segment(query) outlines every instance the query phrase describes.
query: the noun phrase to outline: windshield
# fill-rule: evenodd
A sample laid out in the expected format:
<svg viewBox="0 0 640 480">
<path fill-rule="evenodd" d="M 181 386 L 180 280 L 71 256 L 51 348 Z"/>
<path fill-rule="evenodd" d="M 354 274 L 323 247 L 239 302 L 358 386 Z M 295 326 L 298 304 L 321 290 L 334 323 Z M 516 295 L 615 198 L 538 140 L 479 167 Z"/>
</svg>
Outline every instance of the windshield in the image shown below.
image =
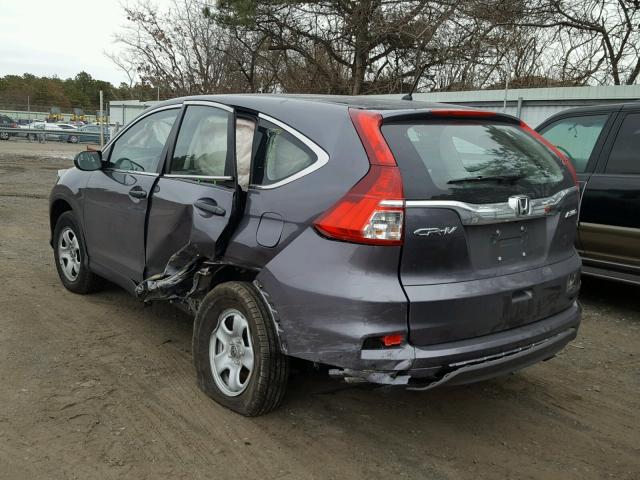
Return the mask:
<svg viewBox="0 0 640 480">
<path fill-rule="evenodd" d="M 452 199 L 475 203 L 505 202 L 510 195 L 525 194 L 533 198 L 546 197 L 570 185 L 560 161 L 541 143 L 518 126 L 505 123 L 491 123 L 476 121 L 421 121 L 383 124 L 382 131 L 402 171 L 406 197 L 416 199 Z"/>
</svg>

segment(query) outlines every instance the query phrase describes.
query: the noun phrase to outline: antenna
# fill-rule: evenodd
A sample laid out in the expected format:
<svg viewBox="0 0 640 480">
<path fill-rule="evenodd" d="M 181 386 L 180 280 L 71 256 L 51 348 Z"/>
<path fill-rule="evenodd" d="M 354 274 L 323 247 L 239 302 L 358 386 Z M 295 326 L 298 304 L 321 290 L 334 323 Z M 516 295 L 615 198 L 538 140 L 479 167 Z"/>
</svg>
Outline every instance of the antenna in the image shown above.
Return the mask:
<svg viewBox="0 0 640 480">
<path fill-rule="evenodd" d="M 426 63 L 419 71 L 416 75 L 414 81 L 410 90 L 408 94 L 404 95 L 401 100 L 405 100 L 412 101 L 413 99 L 412 95 L 415 89 L 416 89 L 420 79 L 425 70 L 427 66 Z"/>
</svg>

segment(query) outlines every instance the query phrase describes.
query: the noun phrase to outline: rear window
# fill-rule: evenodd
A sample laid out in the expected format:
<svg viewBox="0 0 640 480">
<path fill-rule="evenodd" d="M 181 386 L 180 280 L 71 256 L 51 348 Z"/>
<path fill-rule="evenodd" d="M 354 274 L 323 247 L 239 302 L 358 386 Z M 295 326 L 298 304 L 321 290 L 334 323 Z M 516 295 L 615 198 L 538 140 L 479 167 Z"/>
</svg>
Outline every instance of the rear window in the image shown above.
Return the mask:
<svg viewBox="0 0 640 480">
<path fill-rule="evenodd" d="M 442 199 L 457 200 L 473 203 L 505 202 L 510 195 L 524 194 L 534 198 L 546 197 L 571 184 L 559 160 L 547 148 L 518 126 L 504 123 L 490 123 L 475 121 L 444 121 L 425 121 L 383 124 L 382 131 L 402 171 L 406 199 Z"/>
</svg>

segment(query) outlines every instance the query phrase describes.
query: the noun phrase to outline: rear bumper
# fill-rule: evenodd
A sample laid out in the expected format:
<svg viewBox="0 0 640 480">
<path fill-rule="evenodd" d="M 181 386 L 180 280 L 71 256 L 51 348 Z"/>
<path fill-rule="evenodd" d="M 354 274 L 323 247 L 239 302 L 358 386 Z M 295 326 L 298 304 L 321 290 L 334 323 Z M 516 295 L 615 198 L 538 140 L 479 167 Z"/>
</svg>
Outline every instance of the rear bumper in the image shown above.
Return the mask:
<svg viewBox="0 0 640 480">
<path fill-rule="evenodd" d="M 569 308 L 543 320 L 517 328 L 489 335 L 458 341 L 428 346 L 418 347 L 408 344 L 397 348 L 380 350 L 361 350 L 361 362 L 368 367 L 362 370 L 335 370 L 331 373 L 351 379 L 361 379 L 375 383 L 397 385 L 407 385 L 412 388 L 423 390 L 446 384 L 455 385 L 477 382 L 516 371 L 554 356 L 576 337 L 581 318 L 581 308 L 575 301 Z"/>
</svg>

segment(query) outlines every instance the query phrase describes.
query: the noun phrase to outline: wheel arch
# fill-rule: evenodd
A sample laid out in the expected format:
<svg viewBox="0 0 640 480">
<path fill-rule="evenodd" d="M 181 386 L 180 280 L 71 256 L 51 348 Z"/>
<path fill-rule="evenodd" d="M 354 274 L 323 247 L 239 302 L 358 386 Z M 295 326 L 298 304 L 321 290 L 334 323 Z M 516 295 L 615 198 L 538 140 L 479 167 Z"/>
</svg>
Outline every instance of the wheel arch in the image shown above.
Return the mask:
<svg viewBox="0 0 640 480">
<path fill-rule="evenodd" d="M 276 338 L 280 351 L 284 354 L 288 353 L 287 344 L 284 331 L 279 321 L 277 310 L 270 299 L 270 295 L 265 290 L 262 284 L 257 278 L 260 273 L 260 269 L 249 268 L 231 264 L 225 264 L 215 271 L 212 277 L 209 291 L 213 289 L 220 284 L 235 281 L 244 282 L 252 286 L 264 304 L 276 333 Z"/>
<path fill-rule="evenodd" d="M 53 233 L 56 224 L 58 220 L 62 214 L 68 211 L 73 211 L 71 204 L 66 200 L 62 198 L 57 198 L 51 203 L 49 215 L 50 215 L 50 226 L 51 238 L 53 238 Z"/>
</svg>

